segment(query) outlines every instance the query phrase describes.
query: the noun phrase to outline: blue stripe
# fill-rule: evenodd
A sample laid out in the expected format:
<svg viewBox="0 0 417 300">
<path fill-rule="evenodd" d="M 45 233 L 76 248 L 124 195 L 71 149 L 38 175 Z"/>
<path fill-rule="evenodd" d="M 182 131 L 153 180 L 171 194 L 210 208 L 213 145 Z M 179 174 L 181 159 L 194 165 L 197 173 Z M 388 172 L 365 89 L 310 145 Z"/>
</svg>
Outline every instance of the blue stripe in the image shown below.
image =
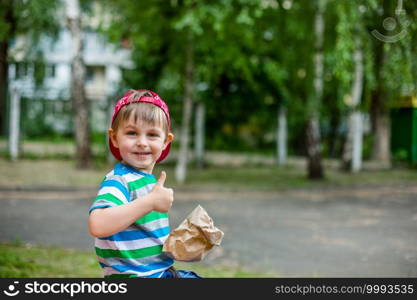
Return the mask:
<svg viewBox="0 0 417 300">
<path fill-rule="evenodd" d="M 96 205 L 98 206 L 94 206 L 90 208 L 89 213 L 90 215 L 92 211 L 99 208 L 104 208 L 111 207 L 111 205 Z"/>
<path fill-rule="evenodd" d="M 167 260 L 163 263 L 157 263 L 139 266 L 131 265 L 130 264 L 124 265 L 114 265 L 112 266 L 99 262 L 99 265 L 103 268 L 112 268 L 120 272 L 126 272 L 130 271 L 141 272 L 146 272 L 150 271 L 154 269 L 166 268 L 167 269 L 173 264 L 173 260 L 169 258 L 168 260 Z M 146 276 L 146 278 L 158 278 L 166 271 L 159 271 L 159 272 Z"/>
<path fill-rule="evenodd" d="M 100 186 L 100 189 L 104 187 L 114 187 L 121 191 L 125 197 L 127 201 L 130 201 L 130 195 L 128 189 L 123 184 L 116 180 L 105 180 L 107 181 L 103 181 Z"/>
<path fill-rule="evenodd" d="M 173 263 L 173 261 L 174 260 L 170 259 L 161 263 L 157 263 L 142 265 L 133 265 L 129 264 L 121 265 L 113 265 L 110 267 L 120 272 L 134 271 L 135 272 L 143 273 L 158 269 L 165 268 L 169 268 Z"/>
<path fill-rule="evenodd" d="M 161 271 L 150 275 L 148 276 L 144 276 L 144 278 L 161 278 L 161 276 L 167 271 L 165 270 L 166 271 Z"/>
<path fill-rule="evenodd" d="M 125 174 L 133 173 L 148 177 L 155 178 L 153 174 L 146 173 L 135 169 L 134 168 L 122 163 L 117 163 L 114 169 L 114 174 L 117 175 L 127 175 Z"/>
<path fill-rule="evenodd" d="M 165 236 L 169 234 L 170 232 L 170 227 L 168 226 L 163 228 L 162 228 L 152 231 L 137 230 L 133 231 L 128 231 L 120 232 L 111 236 L 103 238 L 100 238 L 100 240 L 119 241 L 126 241 L 142 239 L 149 238 L 160 238 Z"/>
</svg>

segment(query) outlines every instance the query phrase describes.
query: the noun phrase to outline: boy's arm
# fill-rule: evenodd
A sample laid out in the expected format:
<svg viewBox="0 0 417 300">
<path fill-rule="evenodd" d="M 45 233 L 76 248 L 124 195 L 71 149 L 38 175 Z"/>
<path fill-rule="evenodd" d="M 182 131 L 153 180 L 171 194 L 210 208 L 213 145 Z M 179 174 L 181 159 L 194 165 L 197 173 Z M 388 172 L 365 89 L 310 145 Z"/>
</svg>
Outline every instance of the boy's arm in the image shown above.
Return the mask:
<svg viewBox="0 0 417 300">
<path fill-rule="evenodd" d="M 98 209 L 93 210 L 90 215 L 88 222 L 90 234 L 96 237 L 100 238 L 112 235 L 125 229 L 139 219 L 154 210 L 160 212 L 167 212 L 172 205 L 173 199 L 173 189 L 163 187 L 166 177 L 166 173 L 163 171 L 158 181 L 150 193 L 129 203 L 117 206 Z"/>
<path fill-rule="evenodd" d="M 139 200 L 137 200 L 121 205 L 112 207 L 96 209 L 90 213 L 89 220 L 89 230 L 91 235 L 100 238 L 112 235 L 123 230 L 142 217 L 152 211 L 152 193 L 150 193 Z"/>
</svg>

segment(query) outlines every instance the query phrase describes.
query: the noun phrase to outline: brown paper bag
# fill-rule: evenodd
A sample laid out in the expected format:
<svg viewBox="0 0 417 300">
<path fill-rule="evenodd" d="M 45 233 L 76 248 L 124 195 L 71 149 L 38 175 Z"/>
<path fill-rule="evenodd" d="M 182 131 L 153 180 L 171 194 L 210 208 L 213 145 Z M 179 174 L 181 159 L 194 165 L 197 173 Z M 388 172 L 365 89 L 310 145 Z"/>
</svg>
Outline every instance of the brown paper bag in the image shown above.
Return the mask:
<svg viewBox="0 0 417 300">
<path fill-rule="evenodd" d="M 202 207 L 199 204 L 186 219 L 175 229 L 170 233 L 163 246 L 163 252 L 172 258 L 178 261 L 185 261 L 189 262 L 202 260 L 211 248 L 215 245 L 219 246 L 223 238 L 224 234 L 223 232 L 214 226 L 213 221 Z"/>
</svg>

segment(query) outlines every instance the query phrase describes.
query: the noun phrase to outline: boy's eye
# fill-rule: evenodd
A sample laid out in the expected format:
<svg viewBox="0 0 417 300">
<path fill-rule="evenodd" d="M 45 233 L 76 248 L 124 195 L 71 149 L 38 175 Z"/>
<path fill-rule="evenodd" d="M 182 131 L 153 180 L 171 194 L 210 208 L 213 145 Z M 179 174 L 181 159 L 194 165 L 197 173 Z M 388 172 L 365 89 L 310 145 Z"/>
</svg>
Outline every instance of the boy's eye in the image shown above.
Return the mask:
<svg viewBox="0 0 417 300">
<path fill-rule="evenodd" d="M 159 137 L 159 134 L 157 133 L 149 133 L 149 136 L 154 137 Z"/>
<path fill-rule="evenodd" d="M 134 131 L 129 131 L 128 130 L 127 135 L 136 135 L 136 132 Z"/>
</svg>

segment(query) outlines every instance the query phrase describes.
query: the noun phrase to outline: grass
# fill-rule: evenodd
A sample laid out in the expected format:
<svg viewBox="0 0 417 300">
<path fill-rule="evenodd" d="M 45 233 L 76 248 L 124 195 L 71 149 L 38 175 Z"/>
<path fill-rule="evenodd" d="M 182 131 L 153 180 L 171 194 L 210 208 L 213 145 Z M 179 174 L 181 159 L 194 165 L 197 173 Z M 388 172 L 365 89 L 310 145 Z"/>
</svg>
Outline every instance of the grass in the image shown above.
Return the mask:
<svg viewBox="0 0 417 300">
<path fill-rule="evenodd" d="M 70 160 L 21 160 L 16 163 L 4 159 L 0 159 L 0 168 L 6 176 L 2 176 L 0 179 L 0 186 L 50 186 L 85 187 L 96 187 L 103 177 L 106 171 L 103 169 L 79 170 L 75 169 L 75 164 Z"/>
<path fill-rule="evenodd" d="M 166 170 L 168 175 L 167 184 L 174 188 L 180 187 L 202 189 L 229 190 L 242 189 L 273 190 L 335 186 L 378 185 L 410 183 L 417 181 L 417 174 L 416 169 L 398 167 L 390 169 L 374 168 L 366 168 L 367 162 L 364 162 L 365 170 L 353 175 L 339 170 L 337 161 L 323 160 L 325 172 L 325 179 L 318 181 L 311 181 L 306 178 L 305 158 L 290 158 L 286 167 L 279 167 L 275 165 L 272 155 L 207 152 L 209 166 L 202 170 L 189 166 L 186 185 L 177 185 L 174 179 L 175 169 L 174 162 L 157 166 L 154 173 L 158 176 L 162 169 Z M 30 141 L 26 140 L 22 142 L 23 158 L 16 163 L 7 160 L 7 141 L 0 138 L 0 168 L 6 176 L 0 177 L 0 186 L 44 186 L 77 187 L 96 187 L 107 172 L 113 167 L 104 161 L 104 156 L 96 160 L 96 168 L 89 170 L 76 170 L 74 161 L 70 158 L 74 155 L 75 147 L 70 140 L 54 141 Z M 105 151 L 102 143 L 95 143 L 95 153 Z M 42 176 L 37 175 L 42 171 Z M 104 138 L 96 138 L 100 141 Z"/>
<path fill-rule="evenodd" d="M 36 246 L 19 242 L 11 243 L 0 243 L 0 278 L 39 278 L 43 277 L 50 278 L 98 278 L 103 277 L 101 268 L 99 266 L 95 254 L 91 252 L 76 250 L 64 249 L 52 246 Z M 273 274 L 253 272 L 234 266 L 221 266 L 209 267 L 200 265 L 197 263 L 185 264 L 187 263 L 176 263 L 175 268 L 180 269 L 192 270 L 200 275 L 207 278 L 231 278 L 244 277 L 248 278 L 277 277 Z"/>
<path fill-rule="evenodd" d="M 314 181 L 307 179 L 305 170 L 294 166 L 283 167 L 273 166 L 269 167 L 261 166 L 250 166 L 245 168 L 241 167 L 219 167 L 200 170 L 190 169 L 186 185 L 188 186 L 219 189 L 245 189 L 268 190 L 280 190 L 285 189 L 335 187 L 376 185 L 383 185 L 411 184 L 416 182 L 417 178 L 417 174 L 416 170 L 408 169 L 375 170 L 362 171 L 356 174 L 352 174 L 333 169 L 326 169 L 324 180 L 318 180 Z"/>
<path fill-rule="evenodd" d="M 251 165 L 244 167 L 218 166 L 212 166 L 202 170 L 194 168 L 188 170 L 187 182 L 182 185 L 177 184 L 174 177 L 175 171 L 173 165 L 165 164 L 155 168 L 154 173 L 158 177 L 161 170 L 166 170 L 168 175 L 166 185 L 175 188 L 187 188 L 199 190 L 212 189 L 217 190 L 275 190 L 305 188 L 345 187 L 350 186 L 414 184 L 417 179 L 417 173 L 416 169 L 398 168 L 387 170 L 366 170 L 353 175 L 330 167 L 325 169 L 326 175 L 325 179 L 317 181 L 308 180 L 304 168 L 298 165 L 291 165 L 284 167 Z M 105 174 L 111 170 L 112 165 L 104 165 L 88 170 L 77 170 L 73 161 L 53 159 L 45 160 L 33 160 L 23 159 L 15 163 L 0 157 L 0 168 L 5 176 L 0 177 L 0 186 L 16 187 L 27 186 L 96 188 Z"/>
<path fill-rule="evenodd" d="M 12 243 L 0 243 L 0 278 L 19 277 L 63 277 L 100 277 L 101 273 L 97 264 L 97 260 L 91 253 L 75 250 L 63 249 L 51 246 L 34 246 L 17 242 Z"/>
</svg>

